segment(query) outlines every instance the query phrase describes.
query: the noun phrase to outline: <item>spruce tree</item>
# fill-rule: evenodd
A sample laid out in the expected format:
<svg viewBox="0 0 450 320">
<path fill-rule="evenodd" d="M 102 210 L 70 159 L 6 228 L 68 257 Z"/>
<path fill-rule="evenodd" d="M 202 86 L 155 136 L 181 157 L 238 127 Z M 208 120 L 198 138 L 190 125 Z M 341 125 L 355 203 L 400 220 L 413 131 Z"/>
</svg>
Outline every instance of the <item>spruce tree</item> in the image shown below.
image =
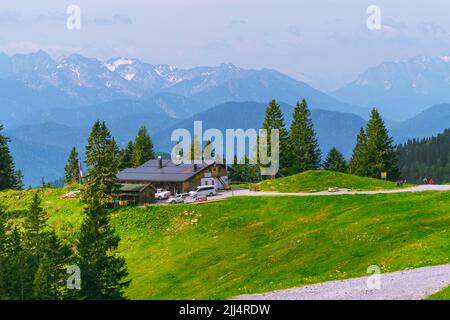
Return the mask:
<svg viewBox="0 0 450 320">
<path fill-rule="evenodd" d="M 64 297 L 65 287 L 64 281 L 66 276 L 65 271 L 65 266 L 70 256 L 70 250 L 62 244 L 55 232 L 49 229 L 46 223 L 46 213 L 41 206 L 41 201 L 37 192 L 35 193 L 23 225 L 23 246 L 30 260 L 29 268 L 32 280 L 31 284 L 32 290 L 31 294 L 33 299 L 59 299 Z"/>
<path fill-rule="evenodd" d="M 10 139 L 2 134 L 3 127 L 4 126 L 0 125 L 0 191 L 6 189 L 12 188 L 16 185 L 16 181 L 14 165 L 13 159 L 10 152 L 8 145 Z"/>
<path fill-rule="evenodd" d="M 39 257 L 39 262 L 34 274 L 33 289 L 33 299 L 46 300 L 52 300 L 63 299 L 68 296 L 66 280 L 67 278 L 66 268 L 68 263 L 71 259 L 71 250 L 61 242 L 54 231 L 48 231 L 43 233 L 42 238 L 42 252 Z"/>
<path fill-rule="evenodd" d="M 139 130 L 134 143 L 132 161 L 134 167 L 138 167 L 140 166 L 149 160 L 155 158 L 155 156 L 151 139 L 147 132 L 146 126 L 142 126 Z"/>
<path fill-rule="evenodd" d="M 86 158 L 85 162 L 87 167 L 86 181 L 84 184 L 83 198 L 87 201 L 91 197 L 98 196 L 103 205 L 110 201 L 112 192 L 117 188 L 117 174 L 119 169 L 118 154 L 118 147 L 115 141 L 111 136 L 110 132 L 107 128 L 105 122 L 96 121 L 94 124 L 88 140 L 88 144 L 86 147 Z"/>
<path fill-rule="evenodd" d="M 396 146 L 393 144 L 393 140 L 390 136 L 378 111 L 374 108 L 372 111 L 371 117 L 367 125 L 366 133 L 367 135 L 367 145 L 366 149 L 367 153 L 367 161 L 368 165 L 367 176 L 380 179 L 382 172 L 386 172 L 389 180 L 395 181 L 400 178 L 400 172 L 398 166 L 398 154 L 396 150 Z"/>
<path fill-rule="evenodd" d="M 363 127 L 361 128 L 359 133 L 357 137 L 357 142 L 353 150 L 352 156 L 349 162 L 348 171 L 352 174 L 360 176 L 366 176 L 368 172 L 367 144 L 367 139 L 366 134 Z"/>
<path fill-rule="evenodd" d="M 23 179 L 24 177 L 21 170 L 19 169 L 20 170 L 16 170 L 14 174 L 14 184 L 13 188 L 16 190 L 23 190 L 24 186 Z"/>
<path fill-rule="evenodd" d="M 4 300 L 7 299 L 8 281 L 6 272 L 4 271 L 8 269 L 8 258 L 6 254 L 7 232 L 7 225 L 6 211 L 4 207 L 0 203 L 0 270 L 3 270 L 0 273 L 0 300 Z"/>
<path fill-rule="evenodd" d="M 316 170 L 320 168 L 321 154 L 311 119 L 310 112 L 305 99 L 303 99 L 301 103 L 298 101 L 294 111 L 293 119 L 291 124 L 288 147 L 289 146 L 290 163 L 288 171 L 291 175 L 309 170 Z"/>
<path fill-rule="evenodd" d="M 132 168 L 133 166 L 133 155 L 134 145 L 132 141 L 129 141 L 125 149 L 120 150 L 119 161 L 119 169 L 122 170 L 128 168 Z"/>
<path fill-rule="evenodd" d="M 73 147 L 70 153 L 68 161 L 66 166 L 65 167 L 65 181 L 68 185 L 69 184 L 79 183 L 81 178 L 80 175 L 79 161 L 80 161 L 78 153 L 75 147 Z"/>
<path fill-rule="evenodd" d="M 110 225 L 108 212 L 104 209 L 100 200 L 95 197 L 91 197 L 85 209 L 85 217 L 81 227 L 80 236 L 77 247 L 78 255 L 78 260 L 77 264 L 81 270 L 81 288 L 78 294 L 81 299 L 124 299 L 124 290 L 130 283 L 124 279 L 128 274 L 124 257 L 115 257 L 114 252 L 118 246 L 120 238 L 114 233 L 114 229 Z"/>
<path fill-rule="evenodd" d="M 24 222 L 25 242 L 27 249 L 37 262 L 39 260 L 39 256 L 43 251 L 42 245 L 43 241 L 43 234 L 46 221 L 46 214 L 41 206 L 41 201 L 38 193 L 35 193 L 29 208 Z"/>
<path fill-rule="evenodd" d="M 279 104 L 278 104 L 274 98 L 269 104 L 265 112 L 265 117 L 262 125 L 262 129 L 267 130 L 267 150 L 269 158 L 271 154 L 271 133 L 273 129 L 279 129 L 279 170 L 278 175 L 282 175 L 286 174 L 287 169 L 289 162 L 289 157 L 287 152 L 288 134 L 285 126 L 284 117 Z M 264 143 L 262 138 L 258 143 Z"/>
<path fill-rule="evenodd" d="M 326 170 L 338 172 L 346 172 L 348 168 L 347 167 L 347 163 L 342 153 L 340 153 L 338 149 L 334 147 L 333 147 L 329 152 L 322 166 L 324 170 Z"/>
</svg>

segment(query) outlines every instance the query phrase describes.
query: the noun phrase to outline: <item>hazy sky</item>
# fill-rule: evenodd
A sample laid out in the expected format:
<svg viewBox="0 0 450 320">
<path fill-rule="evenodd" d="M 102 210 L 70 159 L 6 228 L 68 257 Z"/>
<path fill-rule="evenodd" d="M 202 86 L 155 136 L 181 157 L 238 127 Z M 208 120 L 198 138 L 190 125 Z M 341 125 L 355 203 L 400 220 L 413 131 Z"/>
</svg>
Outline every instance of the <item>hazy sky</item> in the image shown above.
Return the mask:
<svg viewBox="0 0 450 320">
<path fill-rule="evenodd" d="M 370 1 L 360 0 L 182 0 L 70 0 L 18 0 L 10 1 L 2 0 L 0 6 L 0 50 L 10 53 L 27 52 L 43 49 L 56 57 L 74 52 L 101 59 L 120 56 L 136 57 L 150 63 L 165 63 L 181 67 L 189 67 L 201 65 L 216 65 L 223 62 L 231 62 L 244 68 L 273 68 L 308 82 L 321 89 L 329 89 L 351 80 L 367 68 L 388 60 L 396 60 L 421 55 L 437 55 L 450 53 L 450 2 L 446 0 L 374 0 Z M 82 24 L 80 30 L 70 30 L 66 27 L 67 7 L 73 4 L 81 8 Z M 365 24 L 369 16 L 366 12 L 369 5 L 378 5 L 381 10 L 381 30 L 369 30 Z"/>
</svg>

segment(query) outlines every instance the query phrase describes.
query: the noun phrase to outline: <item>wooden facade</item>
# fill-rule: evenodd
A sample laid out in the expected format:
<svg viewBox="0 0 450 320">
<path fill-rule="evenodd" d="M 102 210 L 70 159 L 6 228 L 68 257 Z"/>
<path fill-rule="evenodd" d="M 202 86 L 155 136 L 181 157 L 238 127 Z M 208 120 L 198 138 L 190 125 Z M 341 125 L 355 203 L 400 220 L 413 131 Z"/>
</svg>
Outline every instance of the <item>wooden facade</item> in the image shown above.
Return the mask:
<svg viewBox="0 0 450 320">
<path fill-rule="evenodd" d="M 146 204 L 155 203 L 155 189 L 152 185 L 147 183 L 145 184 L 128 184 L 124 183 L 126 184 L 122 184 L 118 191 L 115 195 L 116 200 L 119 201 L 119 205 L 126 206 L 141 206 Z"/>
</svg>

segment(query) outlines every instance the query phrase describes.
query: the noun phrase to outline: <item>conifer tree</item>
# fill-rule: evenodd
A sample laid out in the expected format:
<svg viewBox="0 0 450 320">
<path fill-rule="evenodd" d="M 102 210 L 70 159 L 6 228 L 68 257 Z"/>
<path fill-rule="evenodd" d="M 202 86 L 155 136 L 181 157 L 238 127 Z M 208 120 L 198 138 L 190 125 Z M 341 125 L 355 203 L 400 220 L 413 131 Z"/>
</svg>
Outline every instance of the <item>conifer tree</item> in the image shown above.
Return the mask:
<svg viewBox="0 0 450 320">
<path fill-rule="evenodd" d="M 273 129 L 279 129 L 279 170 L 278 175 L 284 175 L 286 171 L 289 164 L 289 156 L 287 152 L 288 134 L 285 126 L 284 117 L 279 104 L 274 100 L 272 100 L 266 109 L 265 116 L 262 126 L 262 129 L 267 130 L 267 145 L 266 145 L 269 157 L 271 154 L 271 133 Z M 263 140 L 265 139 L 260 139 L 258 143 L 264 143 Z"/>
<path fill-rule="evenodd" d="M 32 202 L 27 212 L 24 223 L 25 238 L 25 242 L 27 249 L 34 258 L 35 256 L 35 260 L 39 260 L 39 256 L 43 251 L 42 245 L 43 241 L 43 236 L 44 228 L 46 221 L 46 214 L 41 206 L 41 201 L 37 192 L 33 197 Z"/>
<path fill-rule="evenodd" d="M 329 152 L 322 166 L 324 170 L 326 170 L 338 172 L 346 172 L 348 168 L 347 169 L 347 164 L 345 159 L 343 155 L 341 154 L 337 148 L 333 147 Z"/>
<path fill-rule="evenodd" d="M 24 177 L 21 170 L 19 169 L 20 170 L 16 170 L 14 174 L 14 184 L 13 189 L 18 190 L 23 190 L 24 186 L 23 179 Z"/>
<path fill-rule="evenodd" d="M 46 214 L 41 205 L 41 201 L 37 192 L 35 193 L 24 222 L 23 243 L 24 248 L 30 260 L 29 269 L 32 289 L 32 299 L 59 299 L 64 297 L 65 287 L 64 278 L 65 280 L 65 265 L 70 256 L 70 249 L 63 245 L 53 230 L 48 230 Z"/>
<path fill-rule="evenodd" d="M 293 119 L 291 125 L 289 139 L 289 147 L 290 163 L 288 173 L 294 174 L 309 170 L 316 170 L 320 168 L 321 152 L 316 137 L 307 103 L 304 98 L 301 103 L 298 101 L 294 111 Z"/>
<path fill-rule="evenodd" d="M 87 167 L 86 181 L 84 187 L 83 198 L 87 200 L 95 195 L 105 205 L 111 198 L 111 193 L 117 186 L 117 174 L 119 169 L 118 156 L 118 147 L 115 140 L 111 136 L 110 132 L 107 128 L 105 122 L 96 121 L 94 124 L 88 140 L 88 144 L 86 147 L 86 158 L 85 162 Z"/>
<path fill-rule="evenodd" d="M 122 170 L 128 168 L 132 168 L 133 166 L 133 153 L 134 145 L 132 141 L 129 141 L 125 149 L 120 150 L 119 161 L 119 169 Z"/>
<path fill-rule="evenodd" d="M 124 289 L 129 285 L 129 281 L 123 280 L 128 274 L 125 261 L 123 257 L 115 257 L 114 252 L 118 246 L 120 238 L 114 233 L 114 229 L 110 225 L 108 212 L 104 210 L 100 200 L 94 196 L 90 198 L 85 209 L 85 216 L 81 228 L 80 236 L 77 247 L 78 255 L 78 260 L 77 264 L 81 270 L 81 288 L 78 294 L 81 299 L 124 299 Z"/>
<path fill-rule="evenodd" d="M 146 126 L 142 126 L 139 130 L 134 142 L 132 161 L 134 167 L 138 167 L 140 166 L 149 160 L 155 158 L 155 156 L 151 139 L 147 132 Z"/>
<path fill-rule="evenodd" d="M 10 139 L 2 134 L 3 127 L 4 126 L 0 125 L 0 190 L 8 189 L 10 188 L 14 188 L 16 184 L 15 172 L 13 159 L 10 152 L 8 145 Z"/>
<path fill-rule="evenodd" d="M 81 178 L 80 175 L 79 161 L 80 161 L 78 153 L 75 147 L 73 147 L 70 153 L 68 161 L 66 166 L 65 167 L 65 181 L 68 185 L 69 184 L 79 183 Z"/>
<path fill-rule="evenodd" d="M 353 150 L 352 156 L 349 162 L 349 173 L 360 176 L 366 176 L 368 172 L 367 144 L 367 139 L 366 134 L 363 127 L 361 128 L 359 133 L 357 137 L 357 142 Z"/>
<path fill-rule="evenodd" d="M 367 164 L 368 162 L 367 171 L 368 169 L 367 176 L 380 179 L 382 172 L 386 172 L 389 180 L 395 181 L 400 178 L 400 172 L 398 166 L 398 154 L 392 138 L 391 138 L 377 109 L 373 109 L 372 112 L 371 117 L 367 125 L 366 133 L 367 135 L 367 145 L 366 149 L 367 153 Z"/>
</svg>

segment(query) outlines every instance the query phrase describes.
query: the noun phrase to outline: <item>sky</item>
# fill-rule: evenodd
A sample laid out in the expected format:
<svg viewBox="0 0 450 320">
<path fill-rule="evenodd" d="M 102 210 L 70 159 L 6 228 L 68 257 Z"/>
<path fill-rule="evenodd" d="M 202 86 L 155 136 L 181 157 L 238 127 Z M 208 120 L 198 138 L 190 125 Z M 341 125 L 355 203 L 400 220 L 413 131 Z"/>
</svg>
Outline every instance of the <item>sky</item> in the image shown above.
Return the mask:
<svg viewBox="0 0 450 320">
<path fill-rule="evenodd" d="M 370 0 L 206 0 L 70 0 L 23 0 L 3 1 L 0 5 L 0 50 L 10 54 L 44 50 L 56 58 L 75 53 L 104 60 L 121 56 L 140 59 L 149 63 L 162 63 L 184 68 L 205 65 L 217 65 L 221 63 L 231 63 L 244 68 L 269 68 L 278 70 L 323 90 L 332 90 L 353 80 L 362 72 L 385 61 L 394 61 L 422 55 L 434 56 L 448 54 L 450 50 L 450 2 L 446 0 Z M 74 4 L 80 9 L 81 29 L 68 29 L 67 24 L 67 8 Z M 367 20 L 373 16 L 373 11 L 366 12 L 372 4 L 379 8 L 381 24 L 376 28 L 368 28 Z"/>
</svg>

